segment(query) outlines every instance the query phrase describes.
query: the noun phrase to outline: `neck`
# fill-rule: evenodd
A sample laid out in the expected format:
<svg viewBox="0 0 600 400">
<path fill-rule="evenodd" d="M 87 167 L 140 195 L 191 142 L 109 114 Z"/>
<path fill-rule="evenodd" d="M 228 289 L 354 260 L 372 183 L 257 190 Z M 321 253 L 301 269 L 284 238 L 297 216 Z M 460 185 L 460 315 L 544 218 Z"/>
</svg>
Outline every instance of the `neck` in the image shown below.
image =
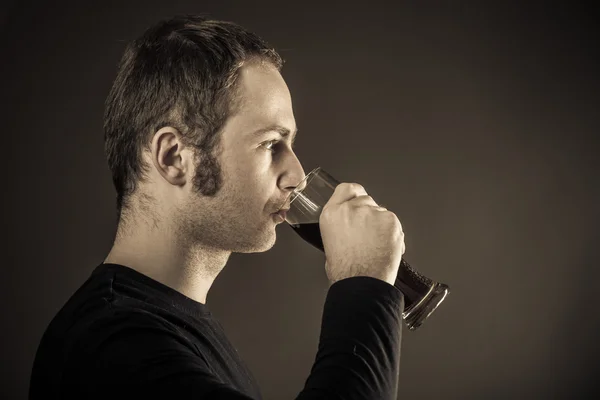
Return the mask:
<svg viewBox="0 0 600 400">
<path fill-rule="evenodd" d="M 168 227 L 130 226 L 126 229 L 119 229 L 114 243 L 104 263 L 111 263 L 123 265 L 133 269 L 171 288 L 200 303 L 205 304 L 208 292 L 215 279 L 225 266 L 231 252 L 213 248 L 199 243 L 189 243 L 176 232 Z"/>
</svg>

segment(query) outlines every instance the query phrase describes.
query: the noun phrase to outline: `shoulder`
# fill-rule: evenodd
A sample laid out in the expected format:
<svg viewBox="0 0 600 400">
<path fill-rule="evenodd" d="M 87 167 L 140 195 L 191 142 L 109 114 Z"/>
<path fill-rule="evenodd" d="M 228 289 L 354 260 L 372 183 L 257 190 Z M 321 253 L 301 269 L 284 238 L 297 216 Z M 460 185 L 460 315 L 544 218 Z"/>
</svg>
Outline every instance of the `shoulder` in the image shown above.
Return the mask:
<svg viewBox="0 0 600 400">
<path fill-rule="evenodd" d="M 71 385 L 93 387 L 111 382 L 117 386 L 126 385 L 144 385 L 172 377 L 186 376 L 190 374 L 197 377 L 211 377 L 212 369 L 193 344 L 173 325 L 158 316 L 142 310 L 111 309 L 94 320 L 85 331 L 78 335 L 68 359 L 64 384 Z"/>
<path fill-rule="evenodd" d="M 193 345 L 181 332 L 178 327 L 161 316 L 142 309 L 136 309 L 117 307 L 105 309 L 97 315 L 77 333 L 74 339 L 75 347 L 81 352 L 102 354 L 109 350 L 113 352 L 118 351 L 125 346 L 124 350 L 131 353 L 137 349 L 143 349 L 151 345 L 154 349 L 163 346 L 170 346 L 181 350 L 192 351 Z"/>
</svg>

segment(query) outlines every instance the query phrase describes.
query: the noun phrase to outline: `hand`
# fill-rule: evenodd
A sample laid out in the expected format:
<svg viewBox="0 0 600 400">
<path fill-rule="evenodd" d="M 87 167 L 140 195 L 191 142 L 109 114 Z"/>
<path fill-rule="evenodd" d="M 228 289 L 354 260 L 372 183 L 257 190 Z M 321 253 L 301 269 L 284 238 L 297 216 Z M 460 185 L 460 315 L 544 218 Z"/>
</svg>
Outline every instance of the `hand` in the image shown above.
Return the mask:
<svg viewBox="0 0 600 400">
<path fill-rule="evenodd" d="M 393 285 L 396 279 L 402 256 L 405 251 L 404 234 L 401 223 L 395 214 L 380 206 L 368 195 L 363 187 L 356 183 L 341 183 L 336 188 L 332 196 L 323 208 L 319 222 L 326 258 L 326 272 L 331 284 L 345 278 L 357 276 L 369 276 L 385 281 Z"/>
</svg>

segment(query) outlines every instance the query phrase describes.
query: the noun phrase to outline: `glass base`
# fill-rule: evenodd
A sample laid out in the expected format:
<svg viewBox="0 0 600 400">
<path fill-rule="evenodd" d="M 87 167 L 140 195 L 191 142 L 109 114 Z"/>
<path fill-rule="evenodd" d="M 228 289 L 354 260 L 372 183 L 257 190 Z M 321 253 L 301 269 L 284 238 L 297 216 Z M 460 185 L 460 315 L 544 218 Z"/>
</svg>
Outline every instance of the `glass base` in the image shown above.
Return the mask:
<svg viewBox="0 0 600 400">
<path fill-rule="evenodd" d="M 403 319 L 410 331 L 414 331 L 430 316 L 449 293 L 449 287 L 442 283 L 435 283 L 428 292 L 419 302 L 409 309 L 405 310 L 403 313 Z"/>
</svg>

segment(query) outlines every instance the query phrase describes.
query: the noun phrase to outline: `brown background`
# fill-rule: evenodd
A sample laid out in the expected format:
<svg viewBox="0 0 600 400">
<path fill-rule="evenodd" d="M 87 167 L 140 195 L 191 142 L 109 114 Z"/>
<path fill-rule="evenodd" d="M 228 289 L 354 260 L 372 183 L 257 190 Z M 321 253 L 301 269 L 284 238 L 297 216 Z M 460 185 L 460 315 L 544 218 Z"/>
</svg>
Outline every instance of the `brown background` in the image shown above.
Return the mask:
<svg viewBox="0 0 600 400">
<path fill-rule="evenodd" d="M 599 314 L 597 307 L 600 204 L 598 70 L 599 48 L 594 29 L 596 16 L 579 2 L 548 8 L 549 2 L 416 2 L 406 3 L 348 2 L 174 1 L 14 2 L 3 6 L 1 49 L 4 232 L 0 295 L 2 319 L 0 398 L 25 399 L 31 366 L 40 337 L 51 318 L 107 254 L 114 234 L 114 192 L 103 152 L 102 107 L 125 44 L 159 19 L 178 13 L 207 13 L 214 18 L 232 20 L 252 29 L 280 50 L 287 62 L 283 72 L 292 93 L 299 132 L 296 151 L 306 171 L 320 165 L 340 180 L 361 182 L 374 198 L 398 214 L 407 235 L 407 260 L 428 276 L 451 285 L 452 293 L 420 331 L 403 333 L 399 399 L 553 399 L 590 398 L 600 369 Z M 269 253 L 233 256 L 209 294 L 208 303 L 259 380 L 266 400 L 291 399 L 300 391 L 314 361 L 327 283 L 320 254 L 283 225 L 278 228 L 278 243 Z"/>
</svg>

